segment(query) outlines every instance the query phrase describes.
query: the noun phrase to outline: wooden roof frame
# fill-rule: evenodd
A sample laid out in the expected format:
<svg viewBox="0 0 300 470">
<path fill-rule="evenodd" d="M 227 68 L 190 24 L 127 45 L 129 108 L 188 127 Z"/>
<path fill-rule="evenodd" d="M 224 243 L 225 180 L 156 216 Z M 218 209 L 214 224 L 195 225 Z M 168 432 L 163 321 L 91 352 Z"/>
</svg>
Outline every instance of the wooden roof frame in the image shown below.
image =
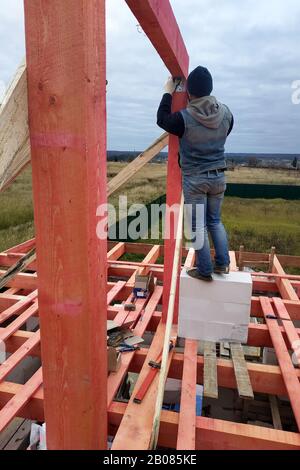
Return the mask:
<svg viewBox="0 0 300 470">
<path fill-rule="evenodd" d="M 0 294 L 0 338 L 12 354 L 0 368 L 0 432 L 16 415 L 47 422 L 47 449 L 106 449 L 108 431 L 115 436 L 113 449 L 148 449 L 152 430 L 152 420 L 157 391 L 157 379 L 153 383 L 142 405 L 116 403 L 113 398 L 128 371 L 139 372 L 142 379 L 148 368 L 147 359 L 153 359 L 163 340 L 171 280 L 176 228 L 174 220 L 170 229 L 173 237 L 166 241 L 165 247 L 100 241 L 96 238 L 96 207 L 107 199 L 106 163 L 105 0 L 52 0 L 25 0 L 25 10 L 29 121 L 32 159 L 37 258 L 30 266 L 32 272 L 21 273 L 9 280 L 6 291 Z M 300 424 L 299 407 L 300 372 L 291 366 L 288 351 L 299 334 L 292 321 L 300 319 L 299 278 L 285 273 L 282 264 L 300 266 L 300 257 L 273 256 L 271 273 L 266 276 L 253 276 L 254 287 L 265 293 L 263 297 L 252 296 L 251 316 L 265 318 L 264 325 L 250 324 L 248 344 L 254 346 L 274 346 L 280 366 L 247 363 L 247 368 L 253 390 L 262 393 L 289 396 L 298 429 Z M 195 341 L 186 341 L 184 353 L 173 353 L 168 364 L 168 376 L 182 379 L 181 413 L 162 411 L 158 445 L 180 449 L 300 449 L 300 434 L 196 416 L 195 384 L 203 382 L 204 357 L 198 355 Z M 168 0 L 125 0 L 173 76 L 187 77 L 189 60 L 177 23 Z M 120 370 L 107 376 L 106 353 L 106 321 L 108 317 L 121 325 L 132 320 L 135 335 L 142 335 L 147 329 L 156 333 L 149 349 L 123 354 Z M 127 312 L 121 307 L 114 306 L 114 300 L 125 301 L 131 298 L 134 274 L 140 269 L 152 271 L 164 285 L 157 285 L 149 299 L 138 299 L 135 312 Z M 178 139 L 170 135 L 167 186 L 167 201 L 169 205 L 181 202 L 181 178 L 177 163 Z M 5 381 L 10 372 L 28 355 L 42 357 L 42 367 L 23 385 Z M 219 359 L 216 363 L 219 385 L 228 388 L 237 388 L 232 361 Z M 0 265 L 10 267 L 31 249 L 35 242 L 31 240 L 0 254 Z M 243 253 L 244 263 L 270 263 L 267 254 Z M 25 322 L 38 314 L 40 321 L 40 331 L 30 332 L 21 329 Z M 145 254 L 142 263 L 125 262 L 120 259 L 127 252 Z M 174 112 L 185 105 L 186 93 L 175 93 L 173 104 Z M 194 252 L 183 250 L 185 267 L 194 264 Z M 230 252 L 232 269 L 237 269 L 238 253 Z M 282 299 L 271 298 L 269 292 L 276 292 Z M 164 253 L 164 266 L 158 263 L 158 258 Z M 272 312 L 282 323 L 268 316 Z M 137 416 L 135 421 L 128 419 L 133 413 Z M 118 280 L 107 281 L 107 274 Z"/>
<path fill-rule="evenodd" d="M 143 374 L 147 369 L 147 359 L 153 359 L 156 349 L 161 343 L 164 327 L 161 310 L 163 286 L 157 285 L 150 299 L 138 299 L 136 312 L 126 312 L 121 306 L 114 306 L 115 300 L 119 305 L 132 297 L 132 278 L 138 270 L 146 266 L 163 283 L 164 267 L 159 261 L 165 247 L 140 244 L 109 242 L 107 257 L 109 277 L 116 280 L 107 282 L 107 317 L 120 324 L 130 319 L 134 322 L 136 335 L 142 335 L 146 330 L 155 332 L 155 340 L 149 349 L 143 348 L 139 351 L 123 354 L 120 371 L 108 375 L 106 395 L 109 433 L 115 436 L 113 448 L 128 449 L 146 449 L 151 435 L 151 412 L 155 402 L 157 380 L 152 385 L 150 391 L 141 405 L 118 403 L 113 398 L 128 371 Z M 294 327 L 293 321 L 300 321 L 299 277 L 284 273 L 281 263 L 299 267 L 300 257 L 281 256 L 275 257 L 272 274 L 253 274 L 253 290 L 262 292 L 264 297 L 252 296 L 251 316 L 262 319 L 272 312 L 283 322 L 279 327 L 276 320 L 267 318 L 264 324 L 249 323 L 248 346 L 273 347 L 278 351 L 279 366 L 248 362 L 247 367 L 253 391 L 259 393 L 289 397 L 296 420 L 299 420 L 299 406 L 300 370 L 292 367 L 287 351 L 292 349 L 292 343 L 299 338 L 300 329 Z M 195 384 L 203 383 L 205 358 L 197 353 L 195 342 L 187 340 L 184 352 L 174 352 L 169 365 L 168 377 L 183 380 L 180 413 L 162 411 L 161 426 L 158 444 L 163 447 L 182 449 L 300 449 L 300 434 L 296 433 L 210 418 L 195 416 Z M 30 266 L 31 272 L 18 274 L 14 279 L 10 279 L 6 291 L 0 294 L 0 340 L 4 340 L 10 357 L 0 368 L 0 433 L 15 416 L 43 421 L 45 417 L 45 391 L 40 369 L 23 385 L 5 381 L 9 373 L 27 356 L 41 357 L 41 345 L 43 341 L 39 331 L 34 332 L 21 330 L 25 322 L 41 313 L 37 301 L 37 285 L 36 262 Z M 216 362 L 219 387 L 236 389 L 236 378 L 232 360 L 219 358 Z M 0 264 L 9 267 L 32 247 L 32 240 L 0 254 Z M 254 265 L 267 262 L 268 254 L 248 253 L 244 257 Z M 143 253 L 145 262 L 128 262 L 121 259 L 125 253 Z M 194 263 L 194 254 L 183 249 L 183 258 L 187 266 Z M 124 418 L 128 413 L 139 418 L 130 422 Z M 230 252 L 232 263 L 240 253 Z"/>
</svg>

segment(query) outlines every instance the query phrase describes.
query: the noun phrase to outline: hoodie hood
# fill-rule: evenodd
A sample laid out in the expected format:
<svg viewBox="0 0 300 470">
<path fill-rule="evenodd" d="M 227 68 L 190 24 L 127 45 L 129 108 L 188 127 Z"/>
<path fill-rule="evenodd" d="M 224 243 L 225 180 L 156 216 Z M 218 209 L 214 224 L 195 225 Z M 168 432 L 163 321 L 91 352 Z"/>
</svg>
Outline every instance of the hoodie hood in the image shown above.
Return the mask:
<svg viewBox="0 0 300 470">
<path fill-rule="evenodd" d="M 197 98 L 193 100 L 188 104 L 187 109 L 188 113 L 197 121 L 206 127 L 212 129 L 218 129 L 223 121 L 225 114 L 225 107 L 222 103 L 218 102 L 214 96 L 204 96 L 206 97 Z"/>
</svg>

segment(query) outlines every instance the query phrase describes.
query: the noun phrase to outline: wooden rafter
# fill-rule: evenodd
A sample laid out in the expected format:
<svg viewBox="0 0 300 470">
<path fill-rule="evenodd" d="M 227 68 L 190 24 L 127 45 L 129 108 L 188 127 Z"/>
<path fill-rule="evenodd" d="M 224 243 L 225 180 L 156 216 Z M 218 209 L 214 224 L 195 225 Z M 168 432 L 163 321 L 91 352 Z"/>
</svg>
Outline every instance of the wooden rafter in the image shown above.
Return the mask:
<svg viewBox="0 0 300 470">
<path fill-rule="evenodd" d="M 6 188 L 15 178 L 20 172 L 30 161 L 30 149 L 28 123 L 28 107 L 27 90 L 26 67 L 25 60 L 19 67 L 7 91 L 0 109 L 0 192 Z"/>
</svg>

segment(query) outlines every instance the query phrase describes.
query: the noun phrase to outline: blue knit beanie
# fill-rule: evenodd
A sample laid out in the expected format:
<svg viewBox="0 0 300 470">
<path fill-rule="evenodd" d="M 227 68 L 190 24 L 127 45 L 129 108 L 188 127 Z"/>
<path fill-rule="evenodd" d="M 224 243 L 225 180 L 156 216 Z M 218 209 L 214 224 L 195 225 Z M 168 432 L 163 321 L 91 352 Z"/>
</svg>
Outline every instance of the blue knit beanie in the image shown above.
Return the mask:
<svg viewBox="0 0 300 470">
<path fill-rule="evenodd" d="M 207 68 L 200 66 L 196 67 L 189 75 L 187 82 L 187 86 L 189 94 L 198 97 L 209 96 L 213 89 L 213 80 L 211 75 Z"/>
</svg>

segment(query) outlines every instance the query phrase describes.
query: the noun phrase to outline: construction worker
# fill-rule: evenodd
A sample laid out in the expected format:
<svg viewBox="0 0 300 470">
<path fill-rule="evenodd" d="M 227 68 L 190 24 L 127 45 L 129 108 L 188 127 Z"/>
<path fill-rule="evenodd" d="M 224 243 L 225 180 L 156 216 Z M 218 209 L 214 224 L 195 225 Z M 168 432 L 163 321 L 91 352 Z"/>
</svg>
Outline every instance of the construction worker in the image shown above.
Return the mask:
<svg viewBox="0 0 300 470">
<path fill-rule="evenodd" d="M 223 274 L 228 274 L 230 262 L 227 235 L 221 220 L 221 210 L 226 188 L 224 145 L 234 125 L 233 116 L 228 107 L 221 103 L 211 94 L 213 89 L 213 79 L 207 68 L 200 66 L 190 73 L 187 82 L 187 88 L 189 101 L 187 108 L 175 113 L 171 113 L 172 101 L 172 96 L 176 89 L 178 82 L 170 77 L 165 86 L 165 91 L 157 113 L 157 122 L 158 126 L 180 138 L 180 164 L 182 172 L 183 189 L 185 202 L 192 208 L 192 218 L 191 222 L 193 234 L 202 236 L 202 246 L 196 245 L 196 267 L 187 271 L 191 277 L 209 282 L 213 280 L 212 273 Z M 211 258 L 208 231 L 211 237 L 215 250 L 215 259 L 213 264 Z M 196 217 L 197 209 L 201 205 L 202 209 L 202 220 Z"/>
</svg>

